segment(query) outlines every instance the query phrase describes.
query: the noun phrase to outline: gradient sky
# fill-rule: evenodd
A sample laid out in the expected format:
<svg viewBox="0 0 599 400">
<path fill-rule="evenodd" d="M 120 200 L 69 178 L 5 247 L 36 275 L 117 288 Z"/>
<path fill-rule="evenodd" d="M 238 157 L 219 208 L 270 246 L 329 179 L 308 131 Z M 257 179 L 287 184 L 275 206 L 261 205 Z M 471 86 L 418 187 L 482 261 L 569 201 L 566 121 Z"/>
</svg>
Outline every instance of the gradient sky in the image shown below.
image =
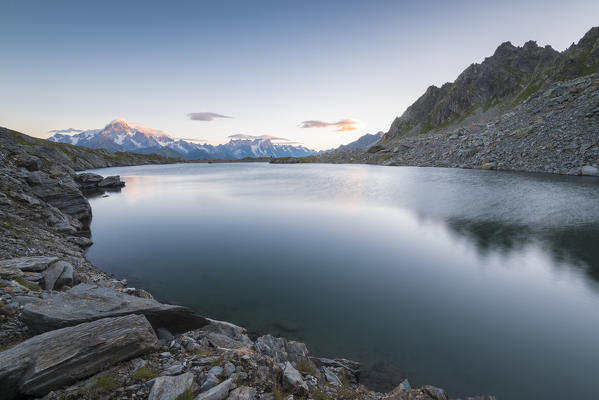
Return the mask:
<svg viewBox="0 0 599 400">
<path fill-rule="evenodd" d="M 213 144 L 226 142 L 229 134 L 272 135 L 304 143 L 311 148 L 324 149 L 350 142 L 366 132 L 387 131 L 393 119 L 422 94 L 429 85 L 453 81 L 464 68 L 491 55 L 500 43 L 508 40 L 518 46 L 531 39 L 562 51 L 599 22 L 599 1 L 492 1 L 285 1 L 151 2 L 13 1 L 2 0 L 0 10 L 0 125 L 39 137 L 49 137 L 48 130 L 69 128 L 86 129 L 99 128 L 120 117 L 168 132 L 173 137 L 204 139 Z M 334 123 L 347 119 L 360 120 L 359 129 L 351 131 L 336 125 L 300 124 L 304 121 Z M 210 112 L 234 118 L 190 119 L 189 114 Z"/>
</svg>

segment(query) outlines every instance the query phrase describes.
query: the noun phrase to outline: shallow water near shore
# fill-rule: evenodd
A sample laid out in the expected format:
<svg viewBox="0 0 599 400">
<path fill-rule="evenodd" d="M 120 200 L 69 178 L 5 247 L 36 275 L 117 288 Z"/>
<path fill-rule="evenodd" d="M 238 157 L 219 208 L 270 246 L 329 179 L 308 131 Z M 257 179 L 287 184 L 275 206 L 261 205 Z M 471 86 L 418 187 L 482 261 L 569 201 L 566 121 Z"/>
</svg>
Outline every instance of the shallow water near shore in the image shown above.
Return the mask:
<svg viewBox="0 0 599 400">
<path fill-rule="evenodd" d="M 599 179 L 593 178 L 471 170 L 350 165 L 274 165 L 258 163 L 185 164 L 113 168 L 94 171 L 106 176 L 118 174 L 128 183 L 122 191 L 91 199 L 93 245 L 86 255 L 97 267 L 129 280 L 129 285 L 146 288 L 160 300 L 188 305 L 204 315 L 236 323 L 254 332 L 267 332 L 303 341 L 317 355 L 350 358 L 363 363 L 365 381 L 375 386 L 403 373 L 413 385 L 432 384 L 446 389 L 453 397 L 492 393 L 500 399 L 532 399 L 594 398 L 599 392 L 597 369 L 599 362 Z"/>
</svg>

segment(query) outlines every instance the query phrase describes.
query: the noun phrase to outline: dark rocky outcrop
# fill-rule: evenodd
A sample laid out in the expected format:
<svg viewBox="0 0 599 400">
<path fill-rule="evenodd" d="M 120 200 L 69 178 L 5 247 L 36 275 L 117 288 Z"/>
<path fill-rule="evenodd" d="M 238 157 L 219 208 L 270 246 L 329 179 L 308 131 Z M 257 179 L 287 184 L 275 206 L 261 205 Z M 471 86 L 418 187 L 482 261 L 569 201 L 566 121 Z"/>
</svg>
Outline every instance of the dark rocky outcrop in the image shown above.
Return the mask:
<svg viewBox="0 0 599 400">
<path fill-rule="evenodd" d="M 157 347 L 157 339 L 149 323 L 143 316 L 131 315 L 123 317 L 104 319 L 50 332 L 34 337 L 8 350 L 0 352 L 0 385 L 3 399 L 12 399 L 19 395 L 42 396 L 52 390 L 60 388 L 101 371 L 112 364 L 138 356 Z"/>
<path fill-rule="evenodd" d="M 588 173 L 599 166 L 599 56 L 599 27 L 592 29 L 575 45 L 560 53 L 548 47 L 540 47 L 532 41 L 519 48 L 507 42 L 499 46 L 493 56 L 487 58 L 480 64 L 471 64 L 454 82 L 438 87 L 432 86 L 399 117 L 395 118 L 388 131 L 378 143 L 367 150 L 339 150 L 307 158 L 303 162 L 354 163 L 472 168 L 557 173 L 575 175 L 594 175 Z"/>
<path fill-rule="evenodd" d="M 178 333 L 198 328 L 209 323 L 206 319 L 198 315 L 186 307 L 166 304 L 162 304 L 153 299 L 147 299 L 129 295 L 115 289 L 87 284 L 79 284 L 65 292 L 43 293 L 42 298 L 32 297 L 21 297 L 17 299 L 24 306 L 22 318 L 26 325 L 34 332 L 43 332 L 109 317 L 113 317 L 131 314 L 141 314 L 145 316 L 155 329 L 165 328 L 174 333 Z"/>
</svg>

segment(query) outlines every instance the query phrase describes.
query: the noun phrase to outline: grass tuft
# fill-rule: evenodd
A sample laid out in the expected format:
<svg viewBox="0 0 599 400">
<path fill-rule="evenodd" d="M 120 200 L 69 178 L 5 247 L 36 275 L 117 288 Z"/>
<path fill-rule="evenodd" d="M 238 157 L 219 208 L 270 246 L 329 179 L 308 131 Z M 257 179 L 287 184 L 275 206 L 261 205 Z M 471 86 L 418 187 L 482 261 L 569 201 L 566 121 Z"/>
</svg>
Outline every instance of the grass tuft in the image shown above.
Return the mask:
<svg viewBox="0 0 599 400">
<path fill-rule="evenodd" d="M 133 379 L 137 381 L 144 381 L 152 379 L 158 376 L 158 374 L 155 370 L 150 367 L 146 366 L 144 366 L 137 370 L 133 376 Z"/>
<path fill-rule="evenodd" d="M 316 375 L 316 369 L 314 365 L 310 360 L 303 358 L 296 362 L 296 369 L 300 372 L 314 376 Z"/>
<path fill-rule="evenodd" d="M 17 277 L 13 279 L 21 285 L 31 290 L 36 291 L 40 291 L 42 290 L 41 287 L 26 280 L 21 277 Z"/>
<path fill-rule="evenodd" d="M 177 396 L 175 400 L 194 400 L 194 396 L 195 397 L 191 389 L 189 388 L 183 392 L 183 393 L 178 396 Z"/>
<path fill-rule="evenodd" d="M 114 373 L 106 373 L 97 377 L 92 384 L 85 389 L 85 393 L 88 395 L 95 395 L 111 391 L 119 387 L 120 385 L 119 381 Z"/>
</svg>

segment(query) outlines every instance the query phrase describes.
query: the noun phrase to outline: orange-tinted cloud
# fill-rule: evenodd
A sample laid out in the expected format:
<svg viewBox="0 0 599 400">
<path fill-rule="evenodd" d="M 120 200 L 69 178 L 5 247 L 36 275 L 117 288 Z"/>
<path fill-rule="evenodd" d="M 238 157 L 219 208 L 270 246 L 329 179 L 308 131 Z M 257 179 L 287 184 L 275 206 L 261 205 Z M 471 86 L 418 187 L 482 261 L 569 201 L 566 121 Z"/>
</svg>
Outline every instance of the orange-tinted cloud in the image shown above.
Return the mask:
<svg viewBox="0 0 599 400">
<path fill-rule="evenodd" d="M 301 122 L 299 126 L 301 128 L 320 128 L 327 127 L 331 126 L 338 127 L 337 132 L 345 132 L 357 130 L 361 128 L 361 122 L 357 120 L 349 119 L 345 119 L 337 122 L 325 122 L 317 120 L 310 120 Z"/>
</svg>

